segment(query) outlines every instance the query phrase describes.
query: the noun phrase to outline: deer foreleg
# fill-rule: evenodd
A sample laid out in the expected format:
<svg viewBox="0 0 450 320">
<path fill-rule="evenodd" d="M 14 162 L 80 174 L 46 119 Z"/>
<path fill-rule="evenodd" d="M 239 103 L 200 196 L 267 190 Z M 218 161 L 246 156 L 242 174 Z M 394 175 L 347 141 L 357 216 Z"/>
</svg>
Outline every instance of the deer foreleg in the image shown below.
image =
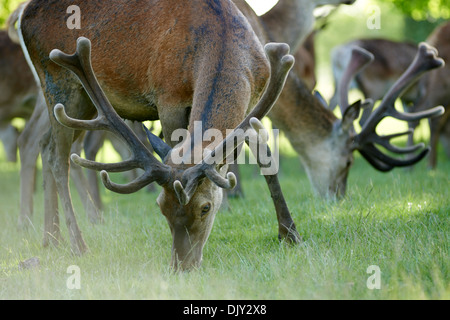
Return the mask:
<svg viewBox="0 0 450 320">
<path fill-rule="evenodd" d="M 280 240 L 284 240 L 290 243 L 296 244 L 301 242 L 301 238 L 297 230 L 282 191 L 280 183 L 278 178 L 278 174 L 263 174 L 266 181 L 274 204 L 278 222 L 279 235 L 278 236 Z M 266 143 L 262 143 L 258 147 L 263 149 L 261 154 L 259 149 L 258 155 L 263 154 L 274 161 L 269 147 Z M 263 164 L 259 156 L 255 156 L 260 169 L 267 168 L 267 164 Z"/>
</svg>

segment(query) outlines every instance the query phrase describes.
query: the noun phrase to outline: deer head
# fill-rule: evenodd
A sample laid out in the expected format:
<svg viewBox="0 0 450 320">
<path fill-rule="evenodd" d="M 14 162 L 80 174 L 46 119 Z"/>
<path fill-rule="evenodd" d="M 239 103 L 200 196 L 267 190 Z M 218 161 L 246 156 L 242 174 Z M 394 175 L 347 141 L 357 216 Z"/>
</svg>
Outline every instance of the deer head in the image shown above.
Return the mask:
<svg viewBox="0 0 450 320">
<path fill-rule="evenodd" d="M 101 172 L 102 181 L 106 188 L 116 193 L 129 194 L 137 191 L 154 181 L 163 187 L 157 201 L 161 210 L 169 225 L 173 238 L 171 266 L 176 270 L 186 270 L 200 266 L 203 249 L 211 231 L 215 217 L 222 200 L 222 189 L 232 189 L 237 182 L 233 173 L 226 174 L 226 165 L 223 161 L 246 139 L 241 133 L 249 129 L 270 111 L 281 92 L 288 73 L 294 62 L 293 56 L 288 55 L 289 46 L 280 44 L 267 44 L 265 50 L 271 65 L 271 75 L 268 86 L 260 101 L 244 121 L 228 136 L 213 149 L 205 152 L 206 156 L 197 164 L 173 162 L 172 155 L 178 147 L 172 148 L 160 139 L 148 132 L 149 139 L 156 152 L 163 159 L 162 163 L 148 150 L 118 115 L 106 97 L 95 76 L 91 63 L 91 42 L 85 38 L 80 38 L 77 43 L 77 52 L 70 56 L 58 50 L 51 51 L 50 58 L 56 63 L 74 72 L 79 79 L 98 111 L 98 117 L 93 120 L 80 120 L 71 118 L 66 114 L 64 106 L 59 104 L 54 107 L 55 116 L 62 125 L 79 130 L 108 130 L 123 139 L 131 149 L 132 157 L 124 162 L 112 164 L 101 163 L 85 160 L 74 154 L 70 157 L 73 162 L 83 167 Z M 122 172 L 137 168 L 144 169 L 144 174 L 126 185 L 120 185 L 111 181 L 107 172 Z"/>
</svg>

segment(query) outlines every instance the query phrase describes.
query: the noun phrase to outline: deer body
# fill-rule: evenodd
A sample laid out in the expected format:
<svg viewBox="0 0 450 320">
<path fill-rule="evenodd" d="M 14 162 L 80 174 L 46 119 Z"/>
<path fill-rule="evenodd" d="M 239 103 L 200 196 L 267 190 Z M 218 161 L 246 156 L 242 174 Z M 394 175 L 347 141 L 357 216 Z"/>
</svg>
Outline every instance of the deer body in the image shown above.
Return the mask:
<svg viewBox="0 0 450 320">
<path fill-rule="evenodd" d="M 246 19 L 231 2 L 223 0 L 182 1 L 178 0 L 150 1 L 88 1 L 79 6 L 83 14 L 83 30 L 69 30 L 60 24 L 71 1 L 51 1 L 35 0 L 30 2 L 21 15 L 20 28 L 23 44 L 35 67 L 41 83 L 49 109 L 51 129 L 42 142 L 43 171 L 46 196 L 46 233 L 44 245 L 53 239 L 60 240 L 56 193 L 60 196 L 66 216 L 73 252 L 83 254 L 87 249 L 76 221 L 68 187 L 68 177 L 70 145 L 79 132 L 72 129 L 109 129 L 128 142 L 135 159 L 118 164 L 97 164 L 73 156 L 72 160 L 91 169 L 121 171 L 139 167 L 145 170 L 145 174 L 128 185 L 120 186 L 111 182 L 106 172 L 102 173 L 103 182 L 111 190 L 121 193 L 131 193 L 154 181 L 163 186 L 158 203 L 169 224 L 173 236 L 172 261 L 174 268 L 188 269 L 200 265 L 204 245 L 221 202 L 222 188 L 230 188 L 236 183 L 229 173 L 225 179 L 208 164 L 173 163 L 170 154 L 180 148 L 170 138 L 174 130 L 182 128 L 193 130 L 195 121 L 202 121 L 204 131 L 212 127 L 223 132 L 236 127 L 261 97 L 269 74 L 269 63 L 261 45 Z M 158 142 L 164 163 L 159 163 L 122 121 L 119 117 L 139 121 L 160 119 L 169 146 L 164 147 Z M 272 92 L 283 87 L 283 76 L 289 71 L 289 67 L 283 67 L 275 75 L 275 85 L 269 86 L 255 113 L 262 117 L 261 108 L 271 108 L 278 95 Z M 287 47 L 270 47 L 268 52 L 276 58 L 272 58 L 273 64 L 292 65 L 290 58 L 281 59 Z M 86 122 L 78 119 L 91 119 L 96 112 L 100 113 L 98 119 Z M 74 52 L 78 52 L 72 57 L 61 52 Z M 292 233 L 292 223 L 285 226 Z M 207 146 L 202 144 L 200 152 Z M 248 126 L 248 118 L 243 125 Z M 82 82 L 82 88 L 76 78 Z"/>
<path fill-rule="evenodd" d="M 307 87 L 302 79 L 303 73 L 302 68 L 294 68 L 288 77 L 286 85 L 277 102 L 277 106 L 273 108 L 269 116 L 276 127 L 284 131 L 290 142 L 299 155 L 314 190 L 321 196 L 327 198 L 341 197 L 345 194 L 348 174 L 353 162 L 353 152 L 359 150 L 372 165 L 379 170 L 386 171 L 390 170 L 397 166 L 404 166 L 411 162 L 416 162 L 424 157 L 426 151 L 413 157 L 411 161 L 395 160 L 380 153 L 374 149 L 373 143 L 383 143 L 386 147 L 386 142 L 372 133 L 365 132 L 359 144 L 355 144 L 355 140 L 359 140 L 353 129 L 353 123 L 359 116 L 358 103 L 350 107 L 347 100 L 348 91 L 346 86 L 350 84 L 354 70 L 361 71 L 361 67 L 366 65 L 372 59 L 372 55 L 366 51 L 357 53 L 355 58 L 353 52 L 349 51 L 351 66 L 344 73 L 348 73 L 347 79 L 342 80 L 340 102 L 343 118 L 339 120 L 330 110 L 326 102 L 318 95 L 314 96 Z M 258 18 L 248 7 L 244 1 L 236 0 L 237 5 L 244 13 L 252 24 L 263 43 L 270 41 L 287 41 L 291 47 L 296 48 L 306 36 L 310 30 L 302 20 L 306 11 L 312 17 L 311 3 L 320 4 L 313 1 L 306 4 L 301 1 L 279 1 L 274 10 Z M 351 3 L 346 1 L 328 1 L 328 4 Z M 420 146 L 407 150 L 400 150 L 404 153 L 416 151 Z M 371 130 L 375 130 L 377 121 L 373 118 Z M 389 90 L 383 87 L 384 92 L 379 94 L 384 98 Z M 419 117 L 429 117 L 432 113 L 419 115 Z M 439 60 L 435 65 L 439 66 L 443 63 Z M 371 140 L 363 142 L 369 135 Z M 388 113 L 397 116 L 392 110 Z M 399 151 L 389 145 L 389 148 Z M 394 86 L 398 86 L 398 79 Z M 379 122 L 383 117 L 378 117 Z M 434 110 L 436 115 L 439 111 Z"/>
<path fill-rule="evenodd" d="M 230 14 L 226 3 L 210 1 L 194 2 L 182 11 L 183 1 L 165 1 L 165 5 L 160 5 L 161 1 L 137 1 L 130 6 L 118 0 L 116 5 L 107 6 L 97 5 L 95 12 L 100 17 L 114 17 L 91 23 L 78 32 L 40 21 L 37 23 L 42 34 L 57 34 L 58 27 L 59 36 L 50 38 L 41 43 L 42 47 L 36 58 L 31 48 L 29 50 L 33 60 L 38 59 L 44 62 L 42 68 L 38 68 L 39 78 L 45 79 L 44 71 L 50 73 L 58 68 L 48 59 L 48 54 L 55 47 L 67 52 L 74 51 L 77 38 L 82 35 L 90 39 L 97 50 L 93 50 L 92 57 L 94 69 L 102 70 L 97 75 L 104 90 L 121 117 L 133 120 L 156 120 L 182 122 L 187 118 L 187 109 L 191 107 L 193 92 L 210 91 L 212 83 L 221 81 L 214 78 L 217 74 L 234 73 L 242 75 L 245 68 L 249 69 L 252 79 L 235 79 L 234 87 L 239 88 L 242 82 L 252 81 L 251 85 L 260 91 L 253 90 L 253 102 L 260 95 L 267 76 L 267 64 L 260 70 L 255 70 L 265 61 L 261 46 L 256 48 L 249 45 L 247 56 L 243 54 L 234 57 L 229 54 L 237 47 L 232 41 L 255 43 L 252 33 L 245 33 L 246 21 L 236 9 Z M 23 18 L 28 20 L 28 12 L 38 19 L 39 13 L 57 16 L 64 15 L 67 3 L 58 1 L 42 3 L 38 1 L 34 1 L 29 4 Z M 201 120 L 201 114 L 196 114 L 196 103 L 205 105 L 210 97 L 199 94 L 194 101 L 192 121 Z M 207 22 L 196 18 L 195 12 L 210 11 Z M 242 101 L 238 111 L 243 117 L 248 107 L 248 101 Z M 225 117 L 223 125 L 229 128 L 234 127 L 227 121 L 236 122 Z M 210 52 L 207 59 L 199 53 L 206 50 Z M 219 37 L 224 37 L 224 41 L 217 44 Z M 236 29 L 236 35 L 230 34 L 232 28 Z M 213 98 L 219 97 L 222 92 L 218 91 Z M 166 12 L 171 5 L 172 9 L 170 15 Z M 87 4 L 85 9 L 81 7 L 83 12 L 89 11 Z M 101 37 L 97 32 L 101 24 Z M 26 28 L 23 32 L 27 43 Z M 121 65 L 117 65 L 114 61 L 121 61 Z M 160 23 L 164 18 L 164 28 Z M 44 80 L 43 86 L 48 87 Z"/>
<path fill-rule="evenodd" d="M 412 111 L 422 111 L 427 110 L 433 106 L 437 105 L 441 105 L 446 109 L 446 113 L 440 118 L 429 119 L 431 138 L 430 136 L 431 152 L 428 164 L 432 168 L 437 167 L 437 150 L 439 139 L 442 143 L 446 152 L 450 157 L 450 108 L 450 23 L 447 22 L 437 27 L 428 38 L 427 43 L 433 46 L 438 50 L 440 55 L 447 64 L 444 68 L 431 72 L 423 77 L 418 84 L 422 94 L 416 105 L 415 104 Z M 416 123 L 411 126 L 415 129 Z M 412 140 L 408 143 L 412 144 Z"/>
</svg>

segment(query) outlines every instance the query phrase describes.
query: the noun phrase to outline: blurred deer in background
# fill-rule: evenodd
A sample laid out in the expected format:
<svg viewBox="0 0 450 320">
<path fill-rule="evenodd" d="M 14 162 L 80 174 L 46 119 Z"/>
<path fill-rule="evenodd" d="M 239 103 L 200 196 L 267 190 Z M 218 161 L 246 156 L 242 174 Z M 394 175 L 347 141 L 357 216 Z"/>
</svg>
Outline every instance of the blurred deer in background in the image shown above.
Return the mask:
<svg viewBox="0 0 450 320">
<path fill-rule="evenodd" d="M 72 156 L 73 161 L 88 168 L 102 171 L 102 180 L 107 188 L 117 193 L 132 193 L 155 181 L 163 188 L 158 199 L 159 205 L 169 224 L 173 236 L 172 265 L 175 269 L 188 269 L 200 265 L 203 250 L 222 198 L 221 188 L 231 189 L 236 183 L 233 173 L 223 177 L 223 167 L 203 161 L 197 164 L 190 162 L 174 163 L 172 156 L 181 146 L 175 146 L 176 141 L 167 141 L 168 145 L 155 136 L 149 135 L 152 145 L 164 161 L 160 163 L 119 117 L 142 121 L 160 119 L 165 137 L 170 138 L 174 130 L 181 128 L 193 130 L 195 121 L 201 121 L 205 130 L 215 128 L 223 132 L 232 128 L 249 129 L 252 117 L 260 119 L 270 110 L 280 93 L 293 62 L 286 45 L 267 45 L 266 49 L 271 68 L 262 46 L 245 18 L 231 2 L 222 0 L 184 1 L 177 0 L 128 2 L 121 0 L 110 2 L 92 0 L 81 4 L 84 27 L 82 31 L 63 29 L 56 27 L 72 1 L 60 1 L 49 4 L 42 0 L 33 0 L 24 9 L 19 20 L 19 32 L 24 50 L 29 54 L 41 82 L 49 109 L 51 129 L 41 144 L 46 198 L 44 244 L 61 239 L 57 209 L 57 194 L 59 194 L 66 216 L 72 248 L 75 253 L 82 253 L 88 250 L 77 223 L 70 197 L 68 178 L 70 146 L 81 130 L 92 129 L 112 131 L 126 141 L 133 153 L 132 159 L 116 164 L 101 164 Z M 281 192 L 277 176 L 265 176 L 273 197 L 279 221 L 279 237 L 298 243 L 299 237 Z M 128 185 L 118 185 L 112 182 L 106 172 L 126 171 L 139 167 L 146 172 Z M 216 146 L 189 144 L 192 153 L 210 151 L 206 159 L 222 154 L 223 148 L 237 137 L 232 135 L 231 140 L 215 141 Z M 95 77 L 91 67 L 91 42 L 83 37 L 74 48 L 77 37 L 84 35 L 92 39 L 92 65 L 97 72 Z M 70 52 L 77 51 L 76 55 L 68 56 L 54 48 Z M 255 110 L 239 125 L 255 103 Z M 271 70 L 271 78 L 264 94 L 264 89 Z M 75 120 L 92 118 L 98 112 L 97 120 Z M 111 99 L 115 112 L 106 98 Z M 82 83 L 81 88 L 73 72 Z M 66 71 L 54 62 L 70 70 Z"/>
<path fill-rule="evenodd" d="M 412 111 L 417 112 L 427 110 L 433 106 L 440 105 L 444 106 L 446 112 L 442 117 L 430 119 L 429 123 L 430 127 L 430 141 L 431 151 L 428 164 L 431 169 L 437 167 L 437 150 L 440 139 L 449 158 L 450 156 L 450 65 L 450 21 L 437 27 L 429 37 L 426 42 L 437 49 L 440 55 L 446 63 L 446 67 L 431 72 L 422 78 L 418 84 L 420 89 L 421 95 L 420 100 L 413 106 Z M 410 126 L 413 130 L 419 124 L 416 122 Z M 407 144 L 411 145 L 413 143 L 412 136 Z"/>
<path fill-rule="evenodd" d="M 370 121 L 370 125 L 357 135 L 353 128 L 353 122 L 359 117 L 361 106 L 372 107 L 372 103 L 357 103 L 349 107 L 347 96 L 350 84 L 354 76 L 364 68 L 373 59 L 373 55 L 364 50 L 359 49 L 351 56 L 347 71 L 348 75 L 340 83 L 342 119 L 336 117 L 320 94 L 313 95 L 302 80 L 300 70 L 295 69 L 289 74 L 285 88 L 269 116 L 275 126 L 283 131 L 298 154 L 314 189 L 318 194 L 326 198 L 342 197 L 345 193 L 348 175 L 353 162 L 353 152 L 357 150 L 378 170 L 389 171 L 396 167 L 408 166 L 421 160 L 428 153 L 428 149 L 422 150 L 418 155 L 412 155 L 416 151 L 424 148 L 422 144 L 405 149 L 400 149 L 388 142 L 399 135 L 412 134 L 408 132 L 380 138 L 376 133 L 376 126 L 385 116 L 389 115 L 408 121 L 436 116 L 442 112 L 440 108 L 417 114 L 411 117 L 397 112 L 391 103 L 392 97 L 400 97 L 404 93 L 401 89 L 408 87 L 426 70 L 419 69 L 424 66 L 430 69 L 442 66 L 442 60 L 437 59 L 432 49 L 422 46 L 414 65 L 410 66 L 412 70 L 399 79 L 390 91 L 384 94 L 385 103 L 383 107 L 383 114 L 379 114 Z M 258 17 L 245 2 L 235 0 L 238 6 L 248 18 L 263 43 L 287 38 L 286 34 L 291 30 L 290 39 L 298 39 L 294 36 L 302 37 L 304 31 L 299 31 L 291 27 L 296 25 L 295 19 L 301 19 L 302 15 L 293 16 L 288 13 L 296 11 L 288 5 L 285 6 L 285 17 L 279 16 L 278 20 L 268 19 L 264 16 Z M 410 154 L 412 158 L 407 160 L 396 159 L 382 153 L 374 145 L 381 145 L 389 150 L 402 154 Z M 279 36 L 273 31 L 269 34 L 266 30 L 282 30 L 284 34 Z M 277 28 L 270 26 L 271 21 L 277 21 Z M 280 0 L 278 12 L 282 12 L 283 4 Z M 405 76 L 408 83 L 404 82 Z"/>
</svg>

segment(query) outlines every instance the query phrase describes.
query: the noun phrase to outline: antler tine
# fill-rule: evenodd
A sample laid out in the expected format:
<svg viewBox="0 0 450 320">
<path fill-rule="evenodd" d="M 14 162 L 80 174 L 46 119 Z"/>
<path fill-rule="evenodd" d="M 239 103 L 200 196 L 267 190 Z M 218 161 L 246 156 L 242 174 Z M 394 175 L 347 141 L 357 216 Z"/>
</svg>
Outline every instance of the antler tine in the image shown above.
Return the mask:
<svg viewBox="0 0 450 320">
<path fill-rule="evenodd" d="M 225 179 L 216 171 L 216 166 L 222 164 L 230 154 L 234 152 L 245 140 L 245 132 L 252 127 L 253 118 L 260 120 L 268 114 L 278 99 L 284 87 L 289 72 L 292 68 L 295 62 L 294 56 L 289 55 L 290 47 L 286 44 L 274 43 L 270 43 L 265 46 L 265 51 L 270 63 L 271 69 L 271 74 L 267 88 L 259 102 L 243 121 L 235 128 L 233 132 L 226 137 L 213 151 L 204 158 L 202 162 L 193 167 L 186 170 L 184 177 L 187 182 L 185 189 L 179 181 L 174 185 L 181 203 L 188 203 L 194 192 L 198 183 L 198 179 L 205 176 L 221 188 L 228 189 L 234 188 L 236 184 L 236 176 L 232 173 L 228 173 Z M 263 142 L 265 137 L 260 137 Z"/>
<path fill-rule="evenodd" d="M 402 148 L 391 144 L 390 141 L 394 138 L 406 135 L 411 135 L 415 132 L 412 129 L 405 132 L 391 135 L 383 136 L 374 135 L 368 142 L 369 143 L 377 144 L 387 149 L 387 150 L 397 154 L 409 154 L 419 150 L 425 148 L 425 144 L 423 143 L 418 144 L 413 146 Z"/>
<path fill-rule="evenodd" d="M 73 129 L 82 130 L 107 130 L 119 136 L 125 141 L 132 151 L 132 155 L 131 159 L 119 163 L 111 164 L 105 164 L 86 160 L 81 158 L 77 155 L 72 155 L 71 159 L 75 163 L 86 168 L 99 171 L 103 170 L 101 175 L 105 186 L 112 191 L 119 193 L 131 193 L 137 191 L 155 180 L 159 184 L 163 184 L 168 181 L 170 168 L 158 161 L 120 117 L 113 108 L 99 84 L 92 67 L 91 60 L 91 43 L 89 39 L 82 37 L 78 39 L 76 52 L 72 55 L 68 55 L 56 49 L 50 53 L 50 59 L 61 66 L 73 72 L 78 78 L 94 104 L 97 110 L 98 114 L 97 118 L 93 120 L 82 120 L 74 119 L 68 116 L 62 104 L 57 104 L 54 110 L 55 116 L 61 124 Z M 143 175 L 127 185 L 118 185 L 111 182 L 108 175 L 105 170 L 112 172 L 121 172 L 141 167 L 145 172 Z"/>
<path fill-rule="evenodd" d="M 395 101 L 426 72 L 430 71 L 434 69 L 443 67 L 445 63 L 443 59 L 437 57 L 437 50 L 425 43 L 421 43 L 419 46 L 419 50 L 414 61 L 408 69 L 394 85 L 386 95 L 380 105 L 372 114 L 365 124 L 360 133 L 359 136 L 363 137 L 375 131 L 375 128 L 382 119 L 388 116 L 407 121 L 415 121 L 427 118 L 438 116 L 443 114 L 444 110 L 441 106 L 427 111 L 413 114 L 400 113 L 395 108 Z"/>
<path fill-rule="evenodd" d="M 411 114 L 401 113 L 395 109 L 395 101 L 416 81 L 426 72 L 444 66 L 444 61 L 437 57 L 437 51 L 433 48 L 422 42 L 419 46 L 419 50 L 415 59 L 409 68 L 395 84 L 386 95 L 380 105 L 363 124 L 361 132 L 354 138 L 354 149 L 359 150 L 362 155 L 377 169 L 383 171 L 388 171 L 396 167 L 410 166 L 422 160 L 428 153 L 430 149 L 426 148 L 417 155 L 406 160 L 396 159 L 384 154 L 374 146 L 377 144 L 396 154 L 411 154 L 425 147 L 423 143 L 413 146 L 405 148 L 400 148 L 391 144 L 390 140 L 396 137 L 413 134 L 412 130 L 402 133 L 386 136 L 379 136 L 376 132 L 377 125 L 386 117 L 390 116 L 400 120 L 409 121 L 415 121 L 440 115 L 444 112 L 443 108 L 439 107 L 423 112 Z"/>
<path fill-rule="evenodd" d="M 391 157 L 383 153 L 373 145 L 371 144 L 358 151 L 366 158 L 366 160 L 379 170 L 384 172 L 388 172 L 396 167 L 407 167 L 413 165 L 418 162 L 422 160 L 429 152 L 431 148 L 426 148 L 419 154 L 409 159 L 402 160 Z"/>
<path fill-rule="evenodd" d="M 371 53 L 364 49 L 360 47 L 355 46 L 352 50 L 351 57 L 348 65 L 338 85 L 339 99 L 339 103 L 342 115 L 344 115 L 346 110 L 349 106 L 348 95 L 350 89 L 350 85 L 353 78 L 365 67 L 373 61 L 375 57 Z"/>
</svg>

